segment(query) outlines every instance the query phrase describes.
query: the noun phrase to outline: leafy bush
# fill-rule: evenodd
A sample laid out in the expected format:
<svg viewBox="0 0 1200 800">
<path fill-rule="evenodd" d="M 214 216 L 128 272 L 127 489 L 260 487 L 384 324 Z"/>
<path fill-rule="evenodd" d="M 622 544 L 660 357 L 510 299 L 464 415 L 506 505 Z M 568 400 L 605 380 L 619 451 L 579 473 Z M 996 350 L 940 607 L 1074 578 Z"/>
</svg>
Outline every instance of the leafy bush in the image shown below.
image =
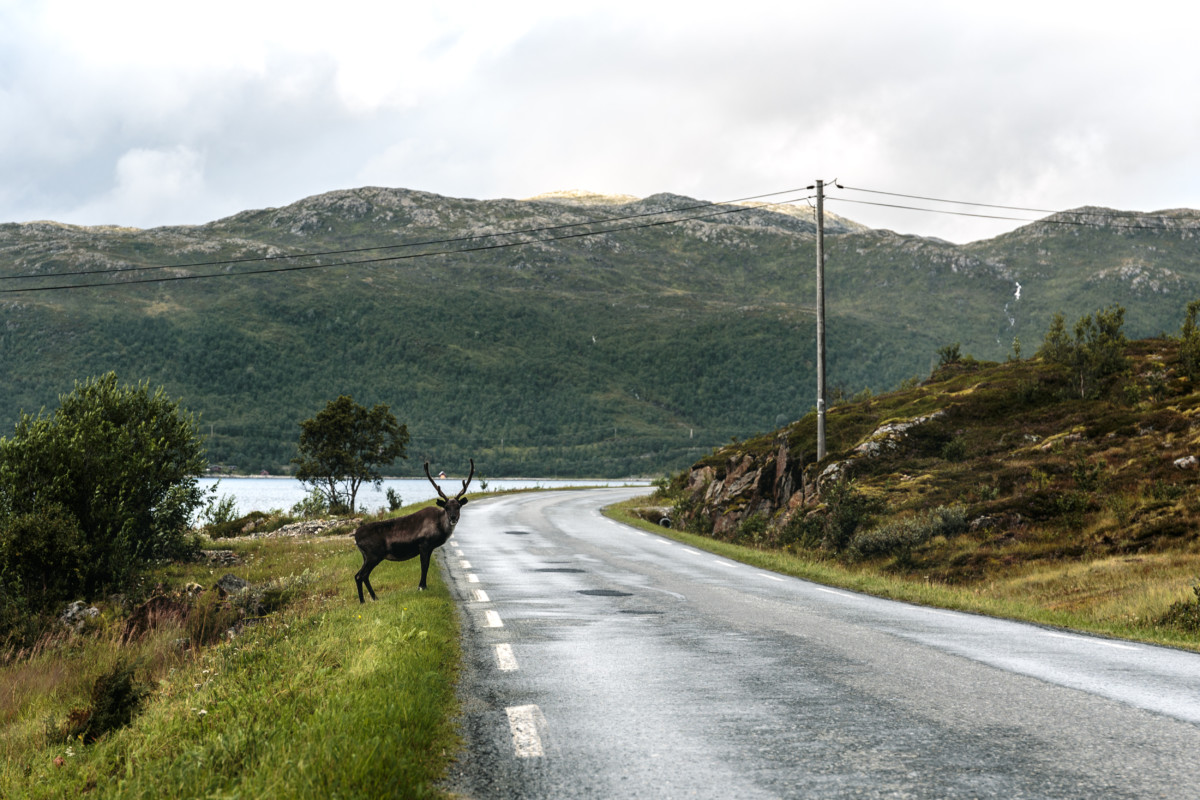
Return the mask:
<svg viewBox="0 0 1200 800">
<path fill-rule="evenodd" d="M 330 511 L 330 506 L 325 494 L 313 487 L 303 499 L 293 505 L 290 511 L 291 515 L 307 519 L 328 515 Z"/>
<path fill-rule="evenodd" d="M 768 521 L 765 515 L 760 513 L 755 513 L 744 519 L 739 526 L 735 541 L 744 542 L 756 546 L 761 545 L 765 539 L 768 527 Z"/>
<path fill-rule="evenodd" d="M 386 494 L 389 511 L 398 511 L 403 505 L 402 499 L 398 492 L 397 493 L 393 487 L 388 487 Z M 486 489 L 485 482 L 481 480 L 481 488 Z"/>
<path fill-rule="evenodd" d="M 912 549 L 938 536 L 951 537 L 967 530 L 966 511 L 964 505 L 949 506 L 940 506 L 915 517 L 889 522 L 879 527 L 856 534 L 847 547 L 848 554 L 857 559 L 907 554 Z"/>
<path fill-rule="evenodd" d="M 825 488 L 826 513 L 823 521 L 824 533 L 822 544 L 825 548 L 840 552 L 848 546 L 857 530 L 881 507 L 878 501 L 871 500 L 855 489 L 852 480 L 845 479 Z"/>
<path fill-rule="evenodd" d="M 820 546 L 825 536 L 825 530 L 824 517 L 806 514 L 801 511 L 793 514 L 780 531 L 779 536 L 779 543 L 781 547 L 791 550 L 800 549 L 813 549 Z"/>
<path fill-rule="evenodd" d="M 209 501 L 201 515 L 200 519 L 208 526 L 221 525 L 229 522 L 238 517 L 236 499 L 233 495 L 226 494 L 218 500 L 214 497 Z"/>
<path fill-rule="evenodd" d="M 91 549 L 75 519 L 64 508 L 53 506 L 30 513 L 15 515 L 0 520 L 0 579 L 11 598 L 35 613 L 46 611 L 73 597 L 79 588 L 91 557 Z"/>
<path fill-rule="evenodd" d="M 1197 325 L 1197 317 L 1200 313 L 1200 300 L 1190 302 L 1187 306 L 1185 320 L 1182 326 L 1179 353 L 1180 371 L 1195 383 L 1200 377 L 1200 329 Z"/>
<path fill-rule="evenodd" d="M 60 398 L 60 406 L 52 415 L 22 416 L 11 438 L 0 438 L 0 504 L 7 528 L 14 526 L 40 537 L 34 522 L 53 520 L 51 534 L 71 546 L 56 548 L 70 560 L 82 553 L 79 574 L 65 583 L 55 583 L 51 593 L 60 597 L 78 594 L 91 595 L 126 587 L 140 568 L 155 560 L 186 555 L 196 546 L 185 532 L 203 496 L 195 482 L 206 466 L 196 421 L 160 390 L 152 392 L 148 385 L 120 386 L 114 373 L 76 384 L 73 392 Z M 10 542 L 6 547 L 41 548 L 42 544 Z M 14 571 L 13 561 L 0 562 L 0 573 Z M 23 591 L 49 591 L 22 581 Z"/>
<path fill-rule="evenodd" d="M 1200 633 L 1200 583 L 1192 587 L 1195 598 L 1188 600 L 1183 600 L 1172 604 L 1159 620 L 1159 624 L 1180 629 L 1189 633 Z"/>
</svg>

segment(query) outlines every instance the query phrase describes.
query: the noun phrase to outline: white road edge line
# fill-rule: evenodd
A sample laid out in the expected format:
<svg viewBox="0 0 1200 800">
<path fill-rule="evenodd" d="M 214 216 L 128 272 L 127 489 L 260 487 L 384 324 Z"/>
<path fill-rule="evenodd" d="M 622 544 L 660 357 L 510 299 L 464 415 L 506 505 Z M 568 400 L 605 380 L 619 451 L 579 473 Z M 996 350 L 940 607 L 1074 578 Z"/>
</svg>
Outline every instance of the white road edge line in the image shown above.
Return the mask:
<svg viewBox="0 0 1200 800">
<path fill-rule="evenodd" d="M 541 757 L 545 755 L 541 739 L 538 730 L 540 724 L 544 724 L 544 718 L 540 709 L 535 705 L 528 705 L 506 708 L 506 713 L 508 717 L 513 738 L 514 748 L 516 756 L 520 758 Z"/>
<path fill-rule="evenodd" d="M 466 577 L 468 583 L 478 583 L 479 579 L 477 575 L 473 573 L 468 573 Z"/>
<path fill-rule="evenodd" d="M 485 613 L 485 618 L 486 620 L 485 627 L 494 628 L 501 628 L 505 626 L 499 614 L 494 610 L 487 610 Z"/>
<path fill-rule="evenodd" d="M 776 581 L 781 582 L 785 582 L 784 578 L 778 576 L 763 572 L 759 572 L 758 574 L 763 577 Z"/>
<path fill-rule="evenodd" d="M 716 559 L 711 559 L 714 564 L 728 568 L 736 568 L 739 565 Z"/>
<path fill-rule="evenodd" d="M 495 645 L 495 651 L 498 668 L 503 671 L 514 671 L 518 669 L 518 665 L 514 653 L 510 644 L 503 643 Z"/>
<path fill-rule="evenodd" d="M 840 596 L 849 598 L 853 598 L 854 595 L 844 592 L 821 587 L 814 587 L 819 591 L 834 594 Z"/>
<path fill-rule="evenodd" d="M 460 560 L 459 564 L 460 568 L 465 569 L 470 569 L 471 565 L 469 561 L 465 560 Z"/>
<path fill-rule="evenodd" d="M 1046 632 L 1045 635 L 1056 638 L 1080 640 L 1107 647 L 1126 650 L 1140 650 L 1137 646 L 1111 642 L 1090 637 L 1050 632 Z"/>
<path fill-rule="evenodd" d="M 473 598 L 475 602 L 485 603 L 490 602 L 490 598 L 484 590 L 480 589 L 476 589 L 473 593 Z"/>
</svg>

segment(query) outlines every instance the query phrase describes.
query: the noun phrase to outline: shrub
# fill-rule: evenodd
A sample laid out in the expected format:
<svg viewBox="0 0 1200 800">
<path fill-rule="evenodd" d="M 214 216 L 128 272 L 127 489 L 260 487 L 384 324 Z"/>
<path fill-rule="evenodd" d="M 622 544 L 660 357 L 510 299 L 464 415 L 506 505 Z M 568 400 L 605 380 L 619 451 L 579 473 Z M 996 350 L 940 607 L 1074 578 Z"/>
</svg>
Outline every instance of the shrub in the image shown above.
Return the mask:
<svg viewBox="0 0 1200 800">
<path fill-rule="evenodd" d="M 1197 317 L 1200 313 L 1200 301 L 1192 301 L 1187 305 L 1185 320 L 1182 327 L 1179 354 L 1180 369 L 1193 383 L 1200 378 L 1200 329 L 1197 325 Z"/>
<path fill-rule="evenodd" d="M 135 668 L 123 661 L 118 661 L 113 668 L 99 676 L 93 685 L 89 707 L 82 709 L 72 709 L 62 732 L 62 741 L 81 740 L 86 744 L 91 744 L 106 733 L 128 725 L 141 706 L 149 691 L 147 687 L 135 680 Z"/>
<path fill-rule="evenodd" d="M 961 343 L 956 343 L 939 348 L 937 352 L 939 360 L 939 368 L 958 363 L 962 360 L 961 349 Z"/>
<path fill-rule="evenodd" d="M 960 462 L 966 459 L 967 453 L 966 442 L 962 437 L 956 436 L 946 443 L 942 449 L 942 458 L 948 461 L 955 462 Z"/>
<path fill-rule="evenodd" d="M 58 536 L 73 536 L 69 520 L 73 520 L 86 547 L 87 559 L 72 594 L 92 595 L 126 587 L 140 568 L 155 560 L 183 556 L 195 549 L 186 531 L 204 496 L 195 482 L 206 466 L 196 421 L 160 390 L 152 392 L 148 385 L 120 386 L 114 373 L 76 384 L 73 392 L 60 398 L 60 406 L 52 415 L 22 415 L 11 438 L 0 438 L 0 492 L 6 516 L 56 518 Z"/>
<path fill-rule="evenodd" d="M 65 601 L 73 599 L 80 589 L 92 555 L 91 548 L 76 520 L 62 506 L 50 506 L 36 511 L 0 519 L 0 580 L 9 599 L 35 612 L 48 611 Z"/>
<path fill-rule="evenodd" d="M 1172 604 L 1159 620 L 1160 625 L 1177 628 L 1189 633 L 1200 633 L 1200 583 L 1191 587 L 1195 596 L 1193 599 L 1179 601 Z"/>
<path fill-rule="evenodd" d="M 826 514 L 824 520 L 824 535 L 822 543 L 823 547 L 839 552 L 845 549 L 860 526 L 866 522 L 879 508 L 879 503 L 868 498 L 854 488 L 853 482 L 849 480 L 841 480 L 825 489 Z"/>
<path fill-rule="evenodd" d="M 879 527 L 856 534 L 847 547 L 847 551 L 852 557 L 857 559 L 897 555 L 904 556 L 914 548 L 937 536 L 954 536 L 967 530 L 966 511 L 964 505 L 949 506 L 940 506 L 915 517 L 889 522 Z"/>
<path fill-rule="evenodd" d="M 330 513 L 330 506 L 325 494 L 313 487 L 306 496 L 291 508 L 290 513 L 295 516 L 307 519 L 326 515 Z"/>
<path fill-rule="evenodd" d="M 765 515 L 761 513 L 755 513 L 744 519 L 739 526 L 735 541 L 748 543 L 757 546 L 763 543 L 768 527 L 768 521 Z"/>
</svg>

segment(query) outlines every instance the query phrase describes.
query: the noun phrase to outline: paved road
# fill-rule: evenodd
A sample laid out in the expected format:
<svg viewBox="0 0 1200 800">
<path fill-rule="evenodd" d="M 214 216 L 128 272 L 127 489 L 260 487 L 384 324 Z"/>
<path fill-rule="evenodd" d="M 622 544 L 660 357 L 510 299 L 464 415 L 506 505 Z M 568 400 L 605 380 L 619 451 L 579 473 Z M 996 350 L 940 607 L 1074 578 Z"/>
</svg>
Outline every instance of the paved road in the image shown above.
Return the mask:
<svg viewBox="0 0 1200 800">
<path fill-rule="evenodd" d="M 472 503 L 440 559 L 462 604 L 467 662 L 463 678 L 465 753 L 446 788 L 472 798 L 1200 798 L 1200 655 L 885 601 L 764 572 L 604 519 L 597 509 L 645 489 L 515 495 Z"/>
</svg>

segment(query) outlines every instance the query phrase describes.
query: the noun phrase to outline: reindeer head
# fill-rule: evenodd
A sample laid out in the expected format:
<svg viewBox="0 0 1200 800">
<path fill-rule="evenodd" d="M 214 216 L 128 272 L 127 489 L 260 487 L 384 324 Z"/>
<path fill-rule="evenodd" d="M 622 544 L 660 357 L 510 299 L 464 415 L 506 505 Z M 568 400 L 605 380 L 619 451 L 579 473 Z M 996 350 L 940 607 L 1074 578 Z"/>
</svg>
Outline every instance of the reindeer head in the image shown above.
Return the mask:
<svg viewBox="0 0 1200 800">
<path fill-rule="evenodd" d="M 461 491 L 452 499 L 445 494 L 431 476 L 428 461 L 423 465 L 428 479 L 438 492 L 440 499 L 436 501 L 437 505 L 445 510 L 448 522 L 451 527 L 455 526 L 459 521 L 461 506 L 465 505 L 468 501 L 465 495 L 474 471 L 473 459 L 470 459 L 470 472 L 467 479 L 463 481 Z"/>
</svg>

